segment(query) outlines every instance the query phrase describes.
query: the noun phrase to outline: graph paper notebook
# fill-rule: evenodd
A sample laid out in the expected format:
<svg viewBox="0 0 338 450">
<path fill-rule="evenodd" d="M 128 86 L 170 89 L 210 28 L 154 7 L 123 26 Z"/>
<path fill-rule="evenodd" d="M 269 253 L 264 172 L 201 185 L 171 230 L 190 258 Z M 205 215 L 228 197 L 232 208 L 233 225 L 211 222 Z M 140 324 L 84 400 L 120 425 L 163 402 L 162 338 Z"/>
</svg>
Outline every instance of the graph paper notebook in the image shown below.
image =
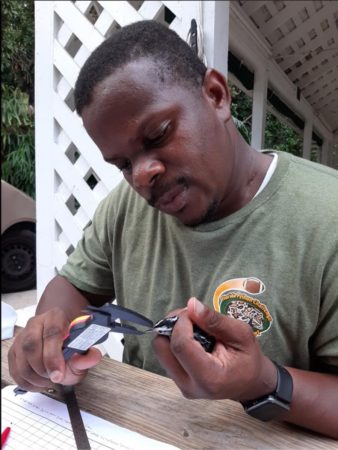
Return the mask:
<svg viewBox="0 0 338 450">
<path fill-rule="evenodd" d="M 26 450 L 30 448 L 37 450 L 52 450 L 56 449 L 69 450 L 76 449 L 76 447 L 66 406 L 62 403 L 41 394 L 28 392 L 22 395 L 15 396 L 13 391 L 16 386 L 8 386 L 2 389 L 1 416 L 2 431 L 8 426 L 12 428 L 3 450 Z M 178 450 L 176 447 L 151 439 L 85 412 L 81 412 L 92 450 Z"/>
</svg>

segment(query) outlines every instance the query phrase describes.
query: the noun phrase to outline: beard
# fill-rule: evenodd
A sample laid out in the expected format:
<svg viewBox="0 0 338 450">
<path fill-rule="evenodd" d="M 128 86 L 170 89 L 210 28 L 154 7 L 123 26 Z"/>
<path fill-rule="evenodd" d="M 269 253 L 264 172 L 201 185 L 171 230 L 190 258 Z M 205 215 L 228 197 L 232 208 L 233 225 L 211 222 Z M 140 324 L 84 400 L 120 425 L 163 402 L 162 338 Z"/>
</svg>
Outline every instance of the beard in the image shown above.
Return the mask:
<svg viewBox="0 0 338 450">
<path fill-rule="evenodd" d="M 201 218 L 194 226 L 206 223 L 212 222 L 216 220 L 217 220 L 217 214 L 218 204 L 215 200 L 211 202 L 207 210 L 203 216 Z"/>
</svg>

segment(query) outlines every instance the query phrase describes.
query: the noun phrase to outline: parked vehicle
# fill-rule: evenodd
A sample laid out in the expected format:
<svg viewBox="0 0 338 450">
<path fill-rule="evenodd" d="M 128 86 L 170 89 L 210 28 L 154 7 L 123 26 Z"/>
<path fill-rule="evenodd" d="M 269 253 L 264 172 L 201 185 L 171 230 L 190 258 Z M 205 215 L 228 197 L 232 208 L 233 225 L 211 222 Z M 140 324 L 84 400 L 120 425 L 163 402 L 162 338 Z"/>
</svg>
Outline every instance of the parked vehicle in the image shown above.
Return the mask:
<svg viewBox="0 0 338 450">
<path fill-rule="evenodd" d="M 10 292 L 17 292 L 36 288 L 36 224 L 35 201 L 20 190 L 1 179 L 1 292 L 5 293 Z"/>
</svg>

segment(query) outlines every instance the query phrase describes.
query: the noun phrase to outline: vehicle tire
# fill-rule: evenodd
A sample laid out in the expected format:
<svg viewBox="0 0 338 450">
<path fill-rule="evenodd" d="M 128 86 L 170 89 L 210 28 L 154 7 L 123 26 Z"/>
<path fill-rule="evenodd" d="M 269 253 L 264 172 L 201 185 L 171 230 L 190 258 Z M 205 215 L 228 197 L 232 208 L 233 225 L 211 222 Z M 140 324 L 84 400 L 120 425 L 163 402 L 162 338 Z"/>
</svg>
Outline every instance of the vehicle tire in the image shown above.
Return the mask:
<svg viewBox="0 0 338 450">
<path fill-rule="evenodd" d="M 1 271 L 1 280 L 2 284 L 1 291 L 5 293 L 16 292 L 33 289 L 36 287 L 36 236 L 34 232 L 30 230 L 18 230 L 14 231 L 10 231 L 2 236 L 1 253 L 2 254 L 1 259 L 2 264 Z"/>
</svg>

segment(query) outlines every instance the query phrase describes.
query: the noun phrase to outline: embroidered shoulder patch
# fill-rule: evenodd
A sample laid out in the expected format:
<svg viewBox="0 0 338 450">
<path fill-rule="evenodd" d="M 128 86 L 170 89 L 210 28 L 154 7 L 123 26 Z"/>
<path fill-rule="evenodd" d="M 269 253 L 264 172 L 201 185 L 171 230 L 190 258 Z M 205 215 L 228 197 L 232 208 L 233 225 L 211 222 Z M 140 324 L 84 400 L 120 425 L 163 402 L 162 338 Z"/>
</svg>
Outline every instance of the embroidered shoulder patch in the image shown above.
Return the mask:
<svg viewBox="0 0 338 450">
<path fill-rule="evenodd" d="M 241 320 L 249 324 L 253 329 L 254 334 L 258 336 L 269 329 L 273 320 L 266 306 L 255 297 L 261 295 L 265 290 L 265 284 L 260 280 L 253 277 L 239 278 L 228 280 L 220 284 L 215 291 L 213 298 L 213 304 L 216 311 L 230 316 L 236 319 Z"/>
</svg>

